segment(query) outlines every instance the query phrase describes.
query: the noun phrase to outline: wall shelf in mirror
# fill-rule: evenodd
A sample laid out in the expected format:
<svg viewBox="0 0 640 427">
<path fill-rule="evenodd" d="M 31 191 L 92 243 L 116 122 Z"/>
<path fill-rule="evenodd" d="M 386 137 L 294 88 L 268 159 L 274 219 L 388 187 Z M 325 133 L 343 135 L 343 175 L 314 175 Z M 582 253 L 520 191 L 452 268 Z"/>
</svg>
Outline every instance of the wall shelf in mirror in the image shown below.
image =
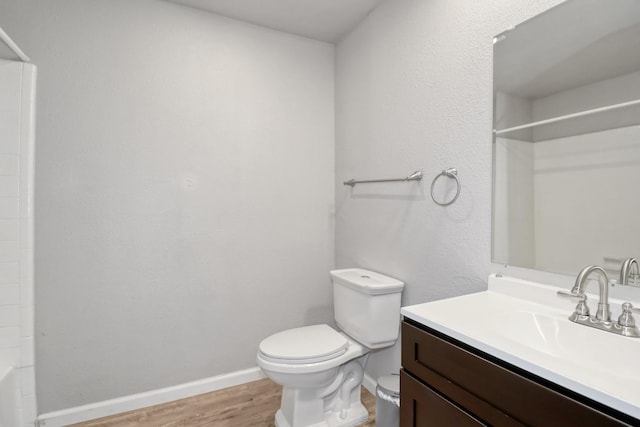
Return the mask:
<svg viewBox="0 0 640 427">
<path fill-rule="evenodd" d="M 614 110 L 624 108 L 640 105 L 640 99 L 636 99 L 631 101 L 610 105 L 574 113 L 568 114 L 534 122 L 533 122 L 498 130 L 494 129 L 493 131 L 495 135 L 500 135 L 519 130 L 526 129 L 571 119 L 605 112 Z"/>
</svg>

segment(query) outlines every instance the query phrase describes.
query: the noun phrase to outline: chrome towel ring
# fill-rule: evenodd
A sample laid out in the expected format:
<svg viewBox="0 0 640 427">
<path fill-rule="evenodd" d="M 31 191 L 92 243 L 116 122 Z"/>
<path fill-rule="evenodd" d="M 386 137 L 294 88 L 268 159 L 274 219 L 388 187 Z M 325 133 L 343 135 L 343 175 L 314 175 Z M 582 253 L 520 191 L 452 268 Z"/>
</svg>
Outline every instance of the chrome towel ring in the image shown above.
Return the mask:
<svg viewBox="0 0 640 427">
<path fill-rule="evenodd" d="M 440 174 L 436 175 L 432 182 L 431 187 L 431 196 L 433 200 L 437 205 L 442 206 L 446 206 L 450 205 L 455 202 L 458 198 L 460 194 L 461 188 L 461 184 L 459 179 L 457 175 L 457 168 L 449 168 L 442 171 Z M 440 202 L 435 198 L 433 193 L 435 184 L 438 179 L 443 176 L 445 176 L 453 179 L 456 181 L 457 189 L 456 193 L 452 200 L 445 202 Z"/>
</svg>

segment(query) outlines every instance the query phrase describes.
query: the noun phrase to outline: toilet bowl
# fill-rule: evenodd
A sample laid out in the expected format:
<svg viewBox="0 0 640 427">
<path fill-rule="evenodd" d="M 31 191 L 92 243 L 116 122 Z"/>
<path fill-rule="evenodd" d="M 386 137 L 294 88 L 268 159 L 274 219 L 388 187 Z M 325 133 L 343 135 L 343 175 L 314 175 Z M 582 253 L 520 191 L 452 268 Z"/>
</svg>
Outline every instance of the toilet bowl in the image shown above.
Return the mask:
<svg viewBox="0 0 640 427">
<path fill-rule="evenodd" d="M 369 350 L 344 334 L 338 332 L 327 325 L 316 325 L 284 331 L 268 338 L 261 343 L 257 361 L 264 373 L 275 382 L 283 386 L 283 404 L 276 415 L 276 426 L 281 427 L 318 426 L 337 426 L 356 425 L 368 420 L 368 413 L 360 401 L 360 387 Z M 327 410 L 337 411 L 333 421 L 325 419 Z M 290 337 L 290 343 L 279 347 L 274 342 L 283 343 Z M 301 340 L 301 335 L 307 338 Z"/>
<path fill-rule="evenodd" d="M 260 344 L 256 363 L 270 379 L 283 386 L 281 406 L 276 415 L 276 427 L 344 427 L 355 426 L 368 420 L 368 412 L 361 402 L 360 389 L 364 376 L 364 370 L 370 349 L 387 347 L 393 344 L 398 337 L 400 318 L 400 296 L 403 286 L 402 282 L 380 274 L 360 269 L 347 269 L 331 271 L 334 288 L 334 301 L 336 322 L 342 331 L 338 331 L 325 324 L 307 326 L 279 332 L 265 339 Z"/>
</svg>

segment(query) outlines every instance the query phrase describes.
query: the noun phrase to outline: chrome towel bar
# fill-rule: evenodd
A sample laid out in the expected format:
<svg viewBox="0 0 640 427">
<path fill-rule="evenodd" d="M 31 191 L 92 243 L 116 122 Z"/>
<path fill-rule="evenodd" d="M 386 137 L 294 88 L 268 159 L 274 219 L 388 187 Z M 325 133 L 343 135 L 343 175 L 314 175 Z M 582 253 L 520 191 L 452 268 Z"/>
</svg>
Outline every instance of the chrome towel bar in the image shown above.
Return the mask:
<svg viewBox="0 0 640 427">
<path fill-rule="evenodd" d="M 362 180 L 357 180 L 353 179 L 343 182 L 343 184 L 353 187 L 357 184 L 366 183 L 396 182 L 419 181 L 422 179 L 423 175 L 421 171 L 417 171 L 406 177 L 391 179 Z"/>
</svg>

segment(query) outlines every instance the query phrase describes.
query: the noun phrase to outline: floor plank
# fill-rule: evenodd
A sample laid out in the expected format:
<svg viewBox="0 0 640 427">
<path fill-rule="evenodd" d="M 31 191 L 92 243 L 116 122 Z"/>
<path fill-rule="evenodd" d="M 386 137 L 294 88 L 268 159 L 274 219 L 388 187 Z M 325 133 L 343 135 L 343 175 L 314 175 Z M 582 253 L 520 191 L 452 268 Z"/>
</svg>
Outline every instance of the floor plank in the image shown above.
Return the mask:
<svg viewBox="0 0 640 427">
<path fill-rule="evenodd" d="M 167 403 L 73 425 L 73 427 L 172 427 L 180 426 L 199 427 L 211 426 L 222 427 L 274 427 L 274 416 L 280 404 L 281 392 L 281 387 L 266 378 L 258 381 Z M 362 400 L 369 413 L 369 420 L 360 426 L 375 427 L 375 397 L 363 387 L 362 392 Z"/>
</svg>

